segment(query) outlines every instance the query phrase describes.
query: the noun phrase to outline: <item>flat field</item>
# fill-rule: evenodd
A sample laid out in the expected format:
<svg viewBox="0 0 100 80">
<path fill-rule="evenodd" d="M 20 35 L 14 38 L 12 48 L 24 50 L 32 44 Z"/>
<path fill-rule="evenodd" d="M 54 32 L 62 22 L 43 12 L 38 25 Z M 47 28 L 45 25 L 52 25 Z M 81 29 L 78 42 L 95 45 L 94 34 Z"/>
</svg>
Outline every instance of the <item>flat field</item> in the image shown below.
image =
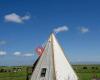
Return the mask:
<svg viewBox="0 0 100 80">
<path fill-rule="evenodd" d="M 28 78 L 27 78 L 31 73 L 31 67 L 29 66 L 12 66 L 14 67 L 1 66 L 0 69 L 0 80 L 28 80 Z M 100 78 L 100 65 L 75 65 L 71 66 L 73 67 L 75 71 L 79 78 L 79 80 L 90 80 L 95 77 L 98 78 Z"/>
</svg>

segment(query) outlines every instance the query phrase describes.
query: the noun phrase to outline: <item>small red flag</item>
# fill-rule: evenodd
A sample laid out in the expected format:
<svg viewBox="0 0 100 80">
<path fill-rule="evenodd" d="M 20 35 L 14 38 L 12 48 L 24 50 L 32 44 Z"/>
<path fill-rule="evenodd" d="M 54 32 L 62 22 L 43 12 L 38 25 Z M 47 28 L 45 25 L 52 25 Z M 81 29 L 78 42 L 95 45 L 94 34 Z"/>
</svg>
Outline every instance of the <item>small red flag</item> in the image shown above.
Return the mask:
<svg viewBox="0 0 100 80">
<path fill-rule="evenodd" d="M 37 46 L 36 51 L 39 56 L 41 56 L 44 50 L 44 48 L 42 47 L 38 47 Z"/>
</svg>

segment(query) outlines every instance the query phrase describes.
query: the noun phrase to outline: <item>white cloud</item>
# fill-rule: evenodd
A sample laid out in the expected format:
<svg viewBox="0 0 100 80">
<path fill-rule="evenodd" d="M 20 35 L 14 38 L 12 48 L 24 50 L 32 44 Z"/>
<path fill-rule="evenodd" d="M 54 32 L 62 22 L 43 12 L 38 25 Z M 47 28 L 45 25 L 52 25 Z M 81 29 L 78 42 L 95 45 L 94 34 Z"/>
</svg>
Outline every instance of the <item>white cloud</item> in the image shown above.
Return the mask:
<svg viewBox="0 0 100 80">
<path fill-rule="evenodd" d="M 28 57 L 33 56 L 35 55 L 31 53 L 27 53 L 23 54 L 20 52 L 14 52 L 14 54 L 12 55 L 19 56 L 25 56 Z"/>
<path fill-rule="evenodd" d="M 85 33 L 89 32 L 89 29 L 85 27 L 80 27 L 80 31 L 81 33 Z"/>
<path fill-rule="evenodd" d="M 7 53 L 4 51 L 0 51 L 0 56 L 5 56 Z"/>
<path fill-rule="evenodd" d="M 31 53 L 27 53 L 22 56 L 24 56 L 28 57 L 33 56 L 35 55 Z"/>
<path fill-rule="evenodd" d="M 70 29 L 66 26 L 62 26 L 54 29 L 54 33 L 64 32 L 69 30 Z"/>
<path fill-rule="evenodd" d="M 6 44 L 6 41 L 2 40 L 0 40 L 0 45 L 2 45 Z"/>
<path fill-rule="evenodd" d="M 21 54 L 21 52 L 15 52 L 14 55 L 16 56 L 20 56 Z"/>
<path fill-rule="evenodd" d="M 30 18 L 30 16 L 26 15 L 22 17 L 22 20 L 29 20 Z"/>
<path fill-rule="evenodd" d="M 22 23 L 25 21 L 23 20 L 29 20 L 30 18 L 30 16 L 29 15 L 21 16 L 15 13 L 10 13 L 12 14 L 8 14 L 4 16 L 5 21 L 9 22 Z"/>
</svg>

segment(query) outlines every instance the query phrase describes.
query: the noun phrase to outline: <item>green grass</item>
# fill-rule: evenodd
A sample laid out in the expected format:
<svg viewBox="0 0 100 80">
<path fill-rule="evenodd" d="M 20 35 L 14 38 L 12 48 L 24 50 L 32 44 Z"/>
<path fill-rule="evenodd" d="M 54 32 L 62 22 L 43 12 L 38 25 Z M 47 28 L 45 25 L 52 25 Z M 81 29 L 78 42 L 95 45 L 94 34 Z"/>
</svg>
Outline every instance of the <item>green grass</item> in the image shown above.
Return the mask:
<svg viewBox="0 0 100 80">
<path fill-rule="evenodd" d="M 92 76 L 93 78 L 93 73 L 77 73 L 78 77 L 79 75 L 79 80 L 91 80 Z M 100 73 L 96 73 L 97 77 L 100 77 Z"/>
<path fill-rule="evenodd" d="M 22 71 L 12 72 L 4 72 L 0 73 L 0 80 L 26 80 L 26 75 L 27 75 L 26 71 L 26 67 L 22 67 L 24 66 L 21 67 Z M 13 70 L 13 68 L 19 68 L 17 67 L 0 67 L 0 69 L 11 70 Z"/>
<path fill-rule="evenodd" d="M 77 74 L 79 78 L 79 80 L 90 80 L 95 76 L 98 78 L 100 78 L 100 65 L 73 65 L 73 67 Z M 84 68 L 85 66 L 85 70 Z"/>
<path fill-rule="evenodd" d="M 79 80 L 91 80 L 92 77 L 95 76 L 99 78 L 100 78 L 100 65 L 73 65 L 73 67 L 75 71 L 79 78 Z M 0 69 L 11 70 L 12 72 L 3 72 L 1 73 L 0 71 L 0 80 L 26 80 L 27 73 L 26 69 L 27 71 L 27 66 L 22 66 L 18 67 L 17 66 L 13 67 L 0 67 Z M 14 72 L 12 71 L 13 69 L 14 68 L 21 68 L 21 71 Z M 31 67 L 29 67 L 29 69 L 28 73 L 31 73 Z"/>
</svg>

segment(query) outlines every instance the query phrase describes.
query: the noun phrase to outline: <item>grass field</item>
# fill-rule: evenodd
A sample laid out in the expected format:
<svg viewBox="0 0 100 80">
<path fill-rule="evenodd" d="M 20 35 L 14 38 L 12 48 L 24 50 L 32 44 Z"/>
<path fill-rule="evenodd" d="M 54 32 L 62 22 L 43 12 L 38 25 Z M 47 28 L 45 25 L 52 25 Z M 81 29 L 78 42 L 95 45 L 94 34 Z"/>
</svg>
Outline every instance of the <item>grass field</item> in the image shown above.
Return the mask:
<svg viewBox="0 0 100 80">
<path fill-rule="evenodd" d="M 27 73 L 29 74 L 31 73 L 30 70 L 28 70 L 28 73 L 27 70 L 27 68 L 30 69 L 30 67 L 28 66 L 17 66 L 13 67 L 0 67 L 0 80 L 26 80 L 27 78 Z M 75 71 L 79 78 L 79 80 L 90 80 L 94 77 L 96 77 L 100 78 L 100 65 L 73 65 L 73 67 Z"/>
</svg>

